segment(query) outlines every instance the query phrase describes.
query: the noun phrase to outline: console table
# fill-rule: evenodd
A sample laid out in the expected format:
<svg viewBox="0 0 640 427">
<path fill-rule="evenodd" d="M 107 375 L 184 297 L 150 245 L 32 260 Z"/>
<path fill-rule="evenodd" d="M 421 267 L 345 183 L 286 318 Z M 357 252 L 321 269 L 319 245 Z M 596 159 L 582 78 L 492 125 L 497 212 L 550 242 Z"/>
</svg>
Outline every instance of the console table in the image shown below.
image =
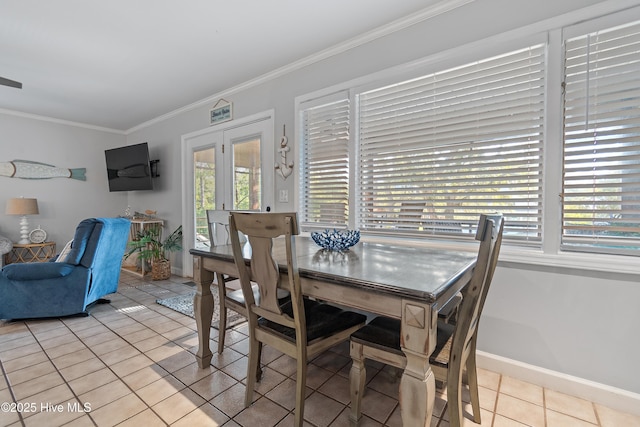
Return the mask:
<svg viewBox="0 0 640 427">
<path fill-rule="evenodd" d="M 56 246 L 55 242 L 44 242 L 42 243 L 33 243 L 27 244 L 13 243 L 13 247 L 5 256 L 5 264 L 7 265 L 13 263 L 40 262 L 46 262 L 52 259 L 56 256 Z"/>
</svg>

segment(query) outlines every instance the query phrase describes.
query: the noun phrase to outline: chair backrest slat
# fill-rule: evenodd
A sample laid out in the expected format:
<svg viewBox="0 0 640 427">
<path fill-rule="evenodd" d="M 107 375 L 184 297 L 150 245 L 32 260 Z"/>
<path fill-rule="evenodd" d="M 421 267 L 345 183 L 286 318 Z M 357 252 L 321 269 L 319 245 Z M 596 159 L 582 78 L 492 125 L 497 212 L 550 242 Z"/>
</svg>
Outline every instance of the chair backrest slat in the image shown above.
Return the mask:
<svg viewBox="0 0 640 427">
<path fill-rule="evenodd" d="M 291 295 L 294 316 L 304 320 L 304 313 L 301 304 L 302 299 L 297 264 L 295 257 L 295 245 L 294 236 L 299 233 L 296 213 L 282 213 L 232 212 L 229 223 L 231 241 L 241 284 L 249 313 L 267 318 L 272 321 L 292 327 L 292 318 L 282 312 L 278 299 L 278 287 L 287 287 Z M 280 272 L 273 251 L 273 239 L 281 237 L 285 240 L 288 269 L 287 270 L 288 284 L 282 286 Z M 245 262 L 242 262 L 242 249 L 238 231 L 246 236 L 251 246 L 250 273 Z M 261 297 L 257 306 L 251 288 L 251 282 L 257 283 Z M 293 303 L 300 300 L 300 305 Z"/>
<path fill-rule="evenodd" d="M 272 294 L 277 296 L 277 289 L 280 284 L 280 278 L 279 269 L 272 256 L 272 249 L 273 243 L 271 238 L 256 237 L 249 235 L 249 242 L 252 248 L 251 267 L 251 271 L 253 280 L 259 287 L 261 297 L 260 308 L 280 314 L 277 298 L 270 298 Z"/>
<path fill-rule="evenodd" d="M 230 243 L 229 224 L 229 211 L 225 210 L 206 210 L 210 244 L 211 248 L 220 245 L 225 245 Z"/>
</svg>

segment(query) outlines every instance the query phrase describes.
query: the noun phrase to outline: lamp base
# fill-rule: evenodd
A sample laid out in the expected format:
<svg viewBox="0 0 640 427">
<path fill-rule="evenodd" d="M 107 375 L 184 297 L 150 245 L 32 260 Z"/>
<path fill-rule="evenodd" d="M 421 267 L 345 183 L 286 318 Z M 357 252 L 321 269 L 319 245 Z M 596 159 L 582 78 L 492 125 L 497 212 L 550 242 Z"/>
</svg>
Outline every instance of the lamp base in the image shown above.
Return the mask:
<svg viewBox="0 0 640 427">
<path fill-rule="evenodd" d="M 20 222 L 20 232 L 21 240 L 17 243 L 22 244 L 28 244 L 30 243 L 29 236 L 29 228 L 27 216 L 22 216 Z"/>
</svg>

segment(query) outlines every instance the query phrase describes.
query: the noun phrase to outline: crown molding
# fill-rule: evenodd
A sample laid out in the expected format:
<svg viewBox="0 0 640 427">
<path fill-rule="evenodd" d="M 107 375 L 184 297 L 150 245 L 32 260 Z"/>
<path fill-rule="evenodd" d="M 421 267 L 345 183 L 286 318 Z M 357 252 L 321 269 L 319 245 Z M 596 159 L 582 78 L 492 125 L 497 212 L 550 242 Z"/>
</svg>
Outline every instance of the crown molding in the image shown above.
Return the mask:
<svg viewBox="0 0 640 427">
<path fill-rule="evenodd" d="M 0 108 L 0 113 L 3 114 L 47 122 L 92 130 L 122 135 L 126 135 L 126 131 L 115 129 L 97 126 L 83 123 L 71 121 L 44 116 L 13 110 L 5 109 Z"/>
<path fill-rule="evenodd" d="M 150 120 L 129 129 L 125 132 L 127 135 L 175 116 L 209 104 L 218 100 L 259 85 L 310 65 L 347 51 L 380 38 L 394 33 L 416 24 L 430 19 L 473 2 L 477 0 L 443 0 L 411 15 L 396 20 L 370 31 L 284 66 L 233 87 L 200 100 Z"/>
</svg>

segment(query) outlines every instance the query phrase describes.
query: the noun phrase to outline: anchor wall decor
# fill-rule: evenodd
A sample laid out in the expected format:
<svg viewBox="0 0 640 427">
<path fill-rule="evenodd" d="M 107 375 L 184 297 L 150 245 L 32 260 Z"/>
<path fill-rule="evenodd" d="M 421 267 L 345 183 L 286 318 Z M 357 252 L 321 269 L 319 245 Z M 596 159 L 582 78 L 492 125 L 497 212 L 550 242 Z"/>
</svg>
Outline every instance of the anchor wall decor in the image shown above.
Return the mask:
<svg viewBox="0 0 640 427">
<path fill-rule="evenodd" d="M 282 178 L 286 180 L 287 177 L 290 176 L 293 170 L 294 162 L 287 162 L 287 154 L 290 150 L 290 147 L 288 145 L 288 139 L 286 136 L 286 127 L 287 126 L 283 125 L 283 135 L 281 139 L 279 151 L 281 156 L 281 162 L 275 164 L 275 169 L 279 171 Z"/>
</svg>

